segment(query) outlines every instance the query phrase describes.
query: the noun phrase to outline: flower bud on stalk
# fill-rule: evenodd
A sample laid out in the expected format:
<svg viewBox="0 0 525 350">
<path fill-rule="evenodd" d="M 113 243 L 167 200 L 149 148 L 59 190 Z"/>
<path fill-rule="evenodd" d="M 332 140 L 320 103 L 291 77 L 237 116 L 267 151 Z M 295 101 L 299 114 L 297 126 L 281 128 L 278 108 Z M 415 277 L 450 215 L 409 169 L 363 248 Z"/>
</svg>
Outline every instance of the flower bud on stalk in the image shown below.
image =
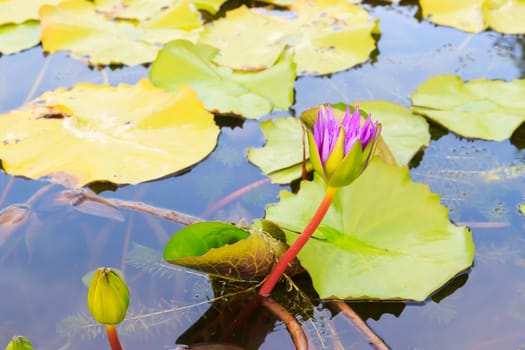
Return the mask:
<svg viewBox="0 0 525 350">
<path fill-rule="evenodd" d="M 88 308 L 94 319 L 100 323 L 105 325 L 107 336 L 112 350 L 122 350 L 115 325 L 123 321 L 126 314 L 129 302 L 129 290 L 123 278 L 113 270 L 109 268 L 100 268 L 96 270 L 90 284 L 87 299 Z"/>
<path fill-rule="evenodd" d="M 22 336 L 13 336 L 12 338 L 5 349 L 6 350 L 33 350 L 33 347 L 29 340 Z"/>
<path fill-rule="evenodd" d="M 123 279 L 113 270 L 108 268 L 98 268 L 95 273 L 90 284 L 87 299 L 87 304 L 90 312 L 95 320 L 102 324 L 116 325 L 122 322 L 126 314 L 129 302 L 129 291 L 127 286 Z"/>
<path fill-rule="evenodd" d="M 357 106 L 352 114 L 348 106 L 341 121 L 336 118 L 330 105 L 326 107 L 321 105 L 315 122 L 313 126 L 303 119 L 308 135 L 310 159 L 315 171 L 319 173 L 330 187 L 342 187 L 350 184 L 363 172 L 374 152 L 381 129 L 381 125 L 377 122 L 372 122 L 370 113 L 364 122 Z"/>
<path fill-rule="evenodd" d="M 312 123 L 304 113 L 301 118 L 306 127 L 308 136 L 310 159 L 315 171 L 321 175 L 327 184 L 325 195 L 309 223 L 276 264 L 257 293 L 261 296 L 268 296 L 286 269 L 318 227 L 326 214 L 339 188 L 350 184 L 364 171 L 374 152 L 381 129 L 381 125 L 377 122 L 372 122 L 371 115 L 363 122 L 358 108 L 356 106 L 352 115 L 348 106 L 342 120 L 336 119 L 331 106 L 326 107 L 321 104 L 316 121 Z"/>
</svg>

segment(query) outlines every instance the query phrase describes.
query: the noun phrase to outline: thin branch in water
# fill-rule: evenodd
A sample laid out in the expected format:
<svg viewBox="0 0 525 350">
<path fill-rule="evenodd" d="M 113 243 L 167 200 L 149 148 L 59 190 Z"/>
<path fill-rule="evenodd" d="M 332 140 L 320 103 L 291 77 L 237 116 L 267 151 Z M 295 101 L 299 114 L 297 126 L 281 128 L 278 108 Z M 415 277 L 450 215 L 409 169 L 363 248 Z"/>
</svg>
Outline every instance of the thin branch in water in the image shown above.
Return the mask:
<svg viewBox="0 0 525 350">
<path fill-rule="evenodd" d="M 132 229 L 134 220 L 134 216 L 132 214 L 128 220 L 128 224 L 126 230 L 122 251 L 121 264 L 120 268 L 123 274 L 125 274 L 127 257 L 128 255 L 130 239 Z"/>
<path fill-rule="evenodd" d="M 202 221 L 201 219 L 171 210 L 151 206 L 144 203 L 111 198 L 104 198 L 94 193 L 84 190 L 67 190 L 61 192 L 57 200 L 58 203 L 70 202 L 72 206 L 78 205 L 84 202 L 90 201 L 98 203 L 114 209 L 120 209 L 122 208 L 129 209 L 153 215 L 185 225 L 193 224 Z"/>
<path fill-rule="evenodd" d="M 24 103 L 27 103 L 33 96 L 40 85 L 43 79 L 53 55 L 48 55 L 45 60 L 29 92 L 24 101 Z"/>
<path fill-rule="evenodd" d="M 358 330 L 367 338 L 370 344 L 374 346 L 378 350 L 391 350 L 383 341 L 360 317 L 350 306 L 343 301 L 337 300 L 330 303 L 335 306 L 353 325 Z"/>
<path fill-rule="evenodd" d="M 15 177 L 11 176 L 8 181 L 0 197 L 0 206 L 3 204 L 13 185 L 14 181 L 14 178 Z"/>
<path fill-rule="evenodd" d="M 288 330 L 290 334 L 295 346 L 297 350 L 308 350 L 308 344 L 306 336 L 299 322 L 281 305 L 269 297 L 262 297 L 262 305 L 269 310 L 278 318 L 284 323 Z"/>
<path fill-rule="evenodd" d="M 248 192 L 259 187 L 264 184 L 270 182 L 270 178 L 265 178 L 260 180 L 259 180 L 243 187 L 231 193 L 214 204 L 210 206 L 200 215 L 202 218 L 206 218 L 213 213 L 226 205 L 242 196 Z"/>
<path fill-rule="evenodd" d="M 161 208 L 151 206 L 141 202 L 136 202 L 117 199 L 106 199 L 116 207 L 129 209 L 146 213 L 158 216 L 178 223 L 184 225 L 189 225 L 197 223 L 202 221 L 201 219 L 185 214 L 177 212 L 172 210 Z"/>
</svg>

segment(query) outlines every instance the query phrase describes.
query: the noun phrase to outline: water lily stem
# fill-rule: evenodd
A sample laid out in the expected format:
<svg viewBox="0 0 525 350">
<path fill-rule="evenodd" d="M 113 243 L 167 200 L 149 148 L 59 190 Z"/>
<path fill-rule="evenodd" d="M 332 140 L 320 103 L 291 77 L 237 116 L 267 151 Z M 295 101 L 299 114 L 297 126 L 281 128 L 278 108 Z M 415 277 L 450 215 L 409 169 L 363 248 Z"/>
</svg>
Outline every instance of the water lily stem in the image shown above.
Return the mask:
<svg viewBox="0 0 525 350">
<path fill-rule="evenodd" d="M 321 203 L 311 220 L 295 241 L 276 264 L 266 279 L 259 291 L 258 294 L 262 296 L 266 296 L 270 295 L 273 289 L 288 267 L 290 263 L 294 260 L 298 253 L 315 231 L 321 222 L 330 206 L 337 191 L 337 187 L 328 187 Z"/>
<path fill-rule="evenodd" d="M 121 350 L 123 349 L 119 340 L 117 332 L 116 327 L 115 325 L 105 325 L 107 335 L 111 348 L 111 350 Z"/>
</svg>

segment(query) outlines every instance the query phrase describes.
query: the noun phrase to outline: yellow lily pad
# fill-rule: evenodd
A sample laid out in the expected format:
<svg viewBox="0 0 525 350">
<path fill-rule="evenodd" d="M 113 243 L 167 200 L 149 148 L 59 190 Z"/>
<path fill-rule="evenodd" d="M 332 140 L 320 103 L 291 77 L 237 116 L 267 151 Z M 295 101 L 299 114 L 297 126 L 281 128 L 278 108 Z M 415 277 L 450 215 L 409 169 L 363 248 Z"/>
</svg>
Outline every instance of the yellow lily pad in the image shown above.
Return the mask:
<svg viewBox="0 0 525 350">
<path fill-rule="evenodd" d="M 115 63 L 120 63 L 131 65 L 149 62 L 154 60 L 161 45 L 175 39 L 181 38 L 192 41 L 196 40 L 198 33 L 194 30 L 202 25 L 198 15 L 191 17 L 187 17 L 190 10 L 190 3 L 184 2 L 169 11 L 162 11 L 145 21 L 119 21 L 96 11 L 94 4 L 88 1 L 78 0 L 64 1 L 56 6 L 43 6 L 40 11 L 42 29 L 41 34 L 43 49 L 48 52 L 54 53 L 60 50 L 68 50 L 77 56 L 87 56 L 91 63 L 105 65 Z M 182 17 L 186 18 L 179 21 Z"/>
<path fill-rule="evenodd" d="M 522 18 L 525 11 L 525 3 L 521 0 L 463 0 L 459 1 L 453 0 L 420 0 L 420 4 L 422 9 L 423 17 L 432 22 L 437 24 L 449 26 L 468 32 L 477 33 L 483 31 L 489 26 L 498 31 L 503 33 L 514 34 L 525 33 L 525 23 Z"/>
<path fill-rule="evenodd" d="M 186 6 L 187 3 L 192 3 L 198 9 L 206 10 L 214 15 L 225 1 L 226 0 L 95 0 L 95 5 L 98 11 L 99 10 L 120 18 L 130 18 L 142 20 L 149 18 L 155 15 L 155 12 L 161 9 L 164 11 L 169 11 L 169 9 L 179 6 Z"/>
<path fill-rule="evenodd" d="M 0 0 L 0 24 L 13 23 L 21 23 L 25 22 L 29 20 L 37 20 L 39 16 L 38 12 L 40 7 L 44 5 L 53 5 L 59 3 L 64 0 Z"/>
<path fill-rule="evenodd" d="M 525 1 L 521 0 L 486 0 L 483 6 L 483 12 L 488 25 L 496 31 L 508 34 L 521 34 L 525 33 L 525 22 L 524 18 L 525 14 Z"/>
<path fill-rule="evenodd" d="M 206 111 L 194 92 L 187 87 L 182 87 L 174 94 L 153 86 L 147 79 L 143 79 L 133 86 L 122 84 L 117 87 L 82 83 L 69 90 L 62 88 L 46 93 L 23 107 L 0 116 L 0 156 L 4 170 L 11 174 L 37 179 L 43 178 L 71 187 L 79 187 L 94 181 L 107 181 L 118 184 L 134 184 L 162 177 L 186 168 L 200 161 L 210 153 L 215 146 L 219 130 L 214 121 L 213 115 Z"/>
<path fill-rule="evenodd" d="M 40 29 L 39 22 L 31 20 L 20 24 L 6 24 L 0 26 L 0 53 L 5 54 L 10 54 L 18 52 L 22 50 L 27 49 L 36 45 L 40 42 Z"/>
<path fill-rule="evenodd" d="M 342 0 L 322 0 L 301 2 L 294 7 L 293 18 L 287 18 L 243 7 L 228 12 L 226 18 L 218 20 L 206 26 L 199 40 L 203 43 L 217 48 L 221 51 L 214 58 L 215 63 L 238 70 L 261 70 L 272 66 L 287 48 L 293 52 L 298 74 L 326 74 L 347 69 L 366 60 L 375 48 L 375 41 L 372 36 L 377 27 L 376 22 L 370 20 L 370 16 L 365 9 Z"/>
</svg>

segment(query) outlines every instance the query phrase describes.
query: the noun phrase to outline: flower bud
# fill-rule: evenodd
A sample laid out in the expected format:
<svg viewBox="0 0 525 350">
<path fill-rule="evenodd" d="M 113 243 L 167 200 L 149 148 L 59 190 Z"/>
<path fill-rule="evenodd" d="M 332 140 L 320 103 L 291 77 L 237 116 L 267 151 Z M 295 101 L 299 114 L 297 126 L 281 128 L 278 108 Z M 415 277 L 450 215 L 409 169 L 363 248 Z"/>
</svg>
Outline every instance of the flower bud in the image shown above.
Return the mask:
<svg viewBox="0 0 525 350">
<path fill-rule="evenodd" d="M 33 346 L 32 345 L 28 339 L 22 336 L 13 336 L 12 338 L 5 349 L 6 350 L 33 350 Z"/>
<path fill-rule="evenodd" d="M 90 312 L 95 320 L 102 324 L 109 325 L 114 325 L 122 322 L 126 314 L 129 302 L 129 291 L 125 282 L 121 276 L 113 270 L 109 268 L 100 268 L 96 270 L 90 284 L 87 299 L 87 304 Z"/>
<path fill-rule="evenodd" d="M 341 187 L 350 184 L 363 172 L 374 152 L 381 129 L 381 125 L 377 122 L 372 122 L 370 114 L 364 122 L 357 106 L 351 115 L 349 107 L 340 121 L 335 117 L 331 105 L 326 107 L 321 104 L 317 117 L 313 122 L 307 119 L 309 116 L 301 117 L 306 126 L 309 144 L 310 160 L 315 171 L 321 175 L 330 187 Z"/>
</svg>

